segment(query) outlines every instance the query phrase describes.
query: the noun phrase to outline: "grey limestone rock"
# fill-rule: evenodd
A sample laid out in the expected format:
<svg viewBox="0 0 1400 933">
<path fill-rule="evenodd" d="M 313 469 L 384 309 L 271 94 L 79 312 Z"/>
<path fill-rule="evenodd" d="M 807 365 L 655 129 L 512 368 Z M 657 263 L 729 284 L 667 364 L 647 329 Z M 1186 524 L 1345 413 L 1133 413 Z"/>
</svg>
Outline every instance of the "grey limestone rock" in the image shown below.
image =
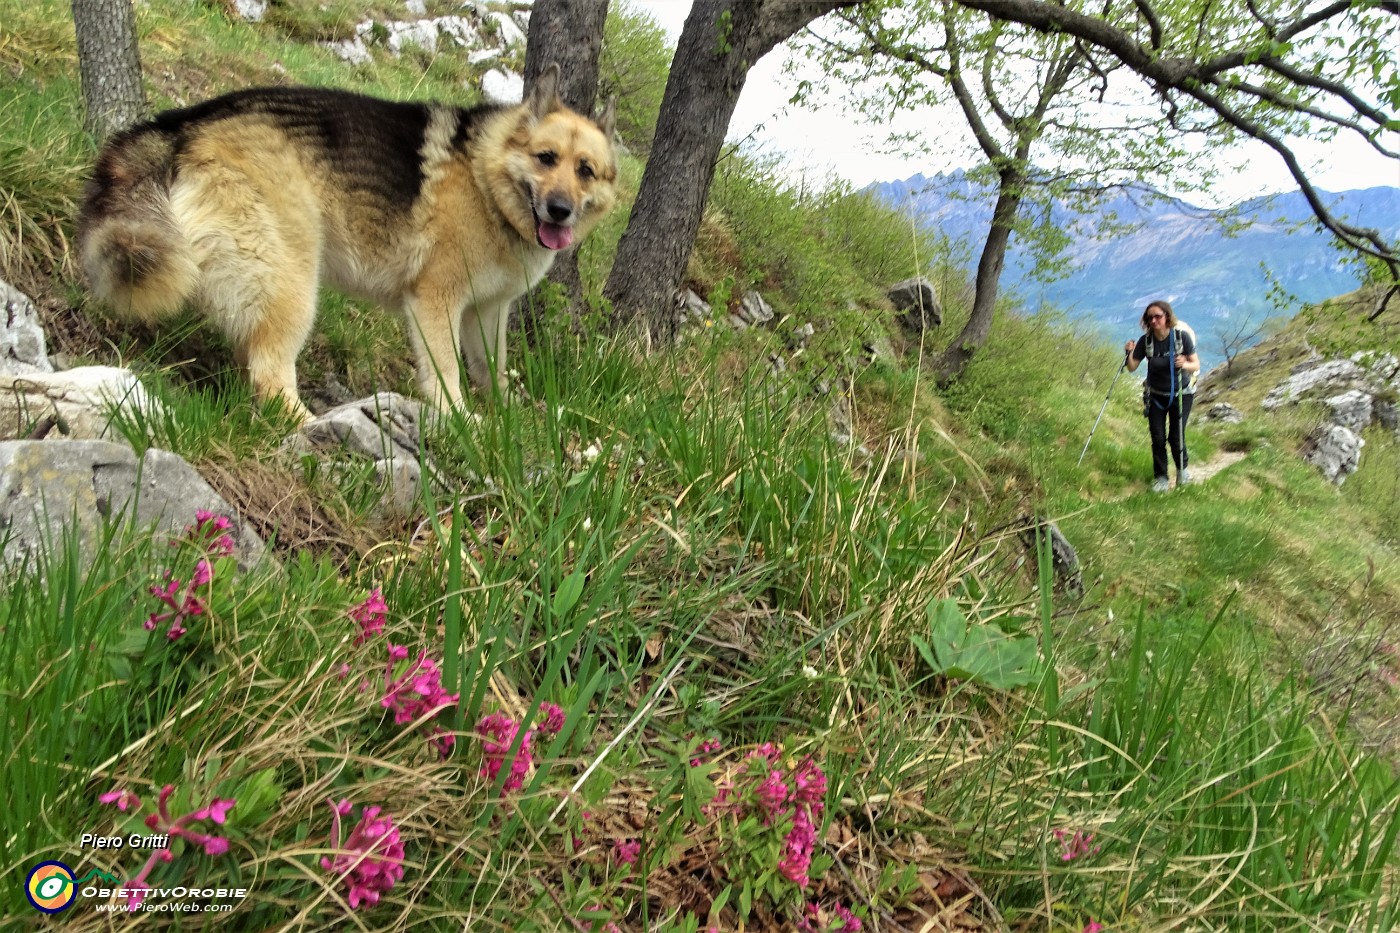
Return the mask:
<svg viewBox="0 0 1400 933">
<path fill-rule="evenodd" d="M 53 372 L 53 367 L 47 355 L 45 337 L 34 303 L 25 295 L 4 282 L 0 280 L 0 304 L 3 304 L 4 318 L 0 323 L 0 374 L 15 375 Z"/>
<path fill-rule="evenodd" d="M 150 449 L 141 458 L 125 445 L 96 440 L 0 441 L 0 529 L 4 530 L 3 561 L 8 565 L 35 558 L 39 553 L 60 545 L 66 534 L 76 535 L 81 549 L 87 554 L 101 542 L 104 526 L 123 522 L 138 530 L 150 529 L 157 538 L 176 538 L 194 522 L 197 510 L 205 510 L 230 517 L 239 566 L 246 569 L 258 563 L 264 554 L 263 542 L 185 460 L 164 450 Z"/>
<path fill-rule="evenodd" d="M 293 456 L 319 456 L 342 454 L 372 462 L 385 494 L 381 507 L 396 515 L 411 515 L 419 505 L 424 470 L 420 460 L 424 413 L 429 410 L 423 403 L 392 392 L 383 392 L 332 409 L 308 422 L 283 442 L 282 449 Z"/>
</svg>

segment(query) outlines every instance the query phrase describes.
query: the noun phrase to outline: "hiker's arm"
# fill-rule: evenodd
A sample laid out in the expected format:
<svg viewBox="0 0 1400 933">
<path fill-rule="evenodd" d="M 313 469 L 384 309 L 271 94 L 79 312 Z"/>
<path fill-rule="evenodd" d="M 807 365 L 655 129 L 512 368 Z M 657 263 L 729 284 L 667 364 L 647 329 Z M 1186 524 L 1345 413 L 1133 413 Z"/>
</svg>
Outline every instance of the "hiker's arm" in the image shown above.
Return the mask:
<svg viewBox="0 0 1400 933">
<path fill-rule="evenodd" d="M 1194 373 L 1199 371 L 1200 365 L 1199 358 L 1197 353 L 1179 354 L 1176 361 L 1178 369 L 1184 372 Z"/>
<path fill-rule="evenodd" d="M 1129 372 L 1135 372 L 1139 366 L 1141 358 L 1135 356 L 1136 342 L 1129 340 L 1125 345 L 1126 361 L 1126 367 Z"/>
</svg>

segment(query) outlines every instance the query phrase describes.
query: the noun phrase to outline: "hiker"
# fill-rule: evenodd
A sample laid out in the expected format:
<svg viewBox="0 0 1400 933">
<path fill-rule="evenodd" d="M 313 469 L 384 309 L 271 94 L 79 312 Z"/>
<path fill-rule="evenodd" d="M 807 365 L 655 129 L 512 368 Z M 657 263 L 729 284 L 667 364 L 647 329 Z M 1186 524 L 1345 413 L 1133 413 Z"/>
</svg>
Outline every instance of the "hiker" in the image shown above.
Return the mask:
<svg viewBox="0 0 1400 933">
<path fill-rule="evenodd" d="M 1141 319 L 1144 333 L 1137 341 L 1128 341 L 1125 346 L 1127 370 L 1135 372 L 1143 358 L 1148 361 L 1144 395 L 1144 413 L 1148 419 L 1152 446 L 1154 475 L 1153 492 L 1165 492 L 1170 486 L 1166 449 L 1169 442 L 1177 473 L 1177 486 L 1186 485 L 1190 480 L 1184 434 L 1194 396 L 1194 381 L 1200 367 L 1194 334 L 1178 321 L 1169 302 L 1159 299 L 1147 305 Z"/>
</svg>

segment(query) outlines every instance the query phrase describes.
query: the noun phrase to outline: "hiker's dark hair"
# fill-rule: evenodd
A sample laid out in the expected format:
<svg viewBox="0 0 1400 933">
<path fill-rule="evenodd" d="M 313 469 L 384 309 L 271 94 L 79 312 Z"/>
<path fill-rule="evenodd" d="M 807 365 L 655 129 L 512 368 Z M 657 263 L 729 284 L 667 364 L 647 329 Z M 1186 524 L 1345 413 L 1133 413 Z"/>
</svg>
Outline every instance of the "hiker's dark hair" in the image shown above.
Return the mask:
<svg viewBox="0 0 1400 933">
<path fill-rule="evenodd" d="M 1178 321 L 1169 302 L 1165 300 L 1154 300 L 1146 306 L 1141 319 L 1141 323 L 1145 331 L 1149 330 L 1150 326 L 1147 316 L 1154 308 L 1160 309 L 1165 314 L 1165 324 L 1168 329 L 1175 329 L 1178 325 Z"/>
</svg>

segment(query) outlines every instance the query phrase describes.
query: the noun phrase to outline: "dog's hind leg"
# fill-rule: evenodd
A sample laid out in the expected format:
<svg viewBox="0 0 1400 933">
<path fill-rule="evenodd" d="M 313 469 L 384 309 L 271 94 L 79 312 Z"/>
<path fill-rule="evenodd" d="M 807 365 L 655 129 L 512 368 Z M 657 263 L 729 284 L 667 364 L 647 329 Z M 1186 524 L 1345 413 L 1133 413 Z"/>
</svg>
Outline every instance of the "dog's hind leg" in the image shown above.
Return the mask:
<svg viewBox="0 0 1400 933">
<path fill-rule="evenodd" d="M 297 387 L 296 360 L 312 329 L 316 312 L 316 282 L 313 276 L 309 282 L 298 283 L 301 287 L 288 283 L 269 296 L 258 318 L 235 346 L 235 355 L 239 364 L 245 368 L 257 398 L 264 402 L 280 397 L 290 413 L 303 422 L 310 419 L 311 414 L 300 399 Z"/>
</svg>

